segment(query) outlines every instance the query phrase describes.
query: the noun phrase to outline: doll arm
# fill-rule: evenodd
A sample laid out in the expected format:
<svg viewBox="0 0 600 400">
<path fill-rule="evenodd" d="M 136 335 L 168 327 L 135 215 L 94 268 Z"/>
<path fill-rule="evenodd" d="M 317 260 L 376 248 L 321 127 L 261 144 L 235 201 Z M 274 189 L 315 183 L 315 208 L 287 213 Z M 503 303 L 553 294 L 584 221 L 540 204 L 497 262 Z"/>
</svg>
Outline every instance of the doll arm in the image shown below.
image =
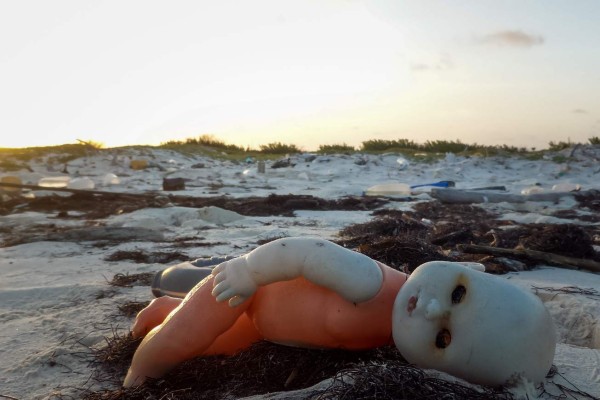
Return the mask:
<svg viewBox="0 0 600 400">
<path fill-rule="evenodd" d="M 353 302 L 362 302 L 370 299 L 376 295 L 382 286 L 383 274 L 380 267 L 375 261 L 364 255 L 347 249 L 326 240 L 315 238 L 282 238 L 261 246 L 244 256 L 220 264 L 212 272 L 215 277 L 215 285 L 212 293 L 218 301 L 229 300 L 230 306 L 234 307 L 242 303 L 255 292 L 258 286 L 302 277 L 313 283 L 331 289 L 347 300 Z"/>
</svg>

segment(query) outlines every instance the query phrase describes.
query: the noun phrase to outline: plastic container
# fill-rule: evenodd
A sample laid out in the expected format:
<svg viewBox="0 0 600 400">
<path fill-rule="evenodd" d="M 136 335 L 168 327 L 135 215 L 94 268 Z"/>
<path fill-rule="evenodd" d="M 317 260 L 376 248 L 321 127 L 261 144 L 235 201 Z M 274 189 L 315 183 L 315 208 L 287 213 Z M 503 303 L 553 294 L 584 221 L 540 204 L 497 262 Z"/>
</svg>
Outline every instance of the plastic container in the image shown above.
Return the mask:
<svg viewBox="0 0 600 400">
<path fill-rule="evenodd" d="M 569 192 L 578 191 L 581 189 L 581 185 L 568 182 L 562 182 L 564 183 L 560 183 L 553 185 L 552 190 L 552 191 L 559 192 Z"/>
<path fill-rule="evenodd" d="M 388 184 L 380 184 L 372 186 L 366 190 L 364 194 L 367 196 L 376 196 L 399 197 L 403 197 L 411 195 L 411 189 L 409 185 L 402 183 L 390 183 Z"/>
<path fill-rule="evenodd" d="M 92 179 L 91 179 L 87 177 L 81 177 L 79 178 L 75 178 L 68 182 L 67 187 L 67 188 L 71 189 L 86 190 L 91 190 L 95 188 L 95 184 Z"/>
<path fill-rule="evenodd" d="M 154 277 L 151 287 L 152 292 L 156 297 L 167 296 L 179 298 L 184 298 L 193 287 L 205 278 L 210 275 L 214 266 L 233 258 L 228 256 L 226 257 L 213 257 L 206 259 L 200 259 L 190 262 L 186 262 L 169 267 L 164 270 L 158 272 Z"/>
<path fill-rule="evenodd" d="M 525 188 L 521 190 L 521 194 L 524 195 L 538 194 L 541 193 L 545 192 L 544 188 L 541 188 L 543 187 L 537 185 L 533 185 Z"/>
<path fill-rule="evenodd" d="M 41 178 L 38 182 L 38 186 L 52 188 L 62 188 L 67 187 L 67 186 L 71 179 L 69 176 L 55 176 L 53 177 L 47 177 Z"/>
<path fill-rule="evenodd" d="M 105 174 L 102 181 L 104 186 L 115 185 L 116 185 L 120 184 L 120 180 L 118 176 L 112 173 L 109 173 Z"/>
</svg>

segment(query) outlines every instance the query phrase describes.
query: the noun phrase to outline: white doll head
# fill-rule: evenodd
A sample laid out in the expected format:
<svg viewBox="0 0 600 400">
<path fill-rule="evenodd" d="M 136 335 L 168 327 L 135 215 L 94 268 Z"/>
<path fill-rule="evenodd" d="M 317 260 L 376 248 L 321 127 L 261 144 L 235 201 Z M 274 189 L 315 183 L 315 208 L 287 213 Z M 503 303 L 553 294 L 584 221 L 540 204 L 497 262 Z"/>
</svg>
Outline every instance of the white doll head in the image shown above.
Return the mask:
<svg viewBox="0 0 600 400">
<path fill-rule="evenodd" d="M 394 303 L 393 316 L 393 336 L 396 346 L 408 361 L 422 367 L 440 370 L 475 383 L 493 386 L 507 384 L 522 378 L 535 382 L 541 381 L 550 369 L 553 360 L 556 345 L 554 328 L 551 317 L 540 300 L 536 296 L 521 289 L 500 278 L 484 273 L 465 263 L 439 262 L 429 262 L 418 267 L 402 287 Z"/>
</svg>

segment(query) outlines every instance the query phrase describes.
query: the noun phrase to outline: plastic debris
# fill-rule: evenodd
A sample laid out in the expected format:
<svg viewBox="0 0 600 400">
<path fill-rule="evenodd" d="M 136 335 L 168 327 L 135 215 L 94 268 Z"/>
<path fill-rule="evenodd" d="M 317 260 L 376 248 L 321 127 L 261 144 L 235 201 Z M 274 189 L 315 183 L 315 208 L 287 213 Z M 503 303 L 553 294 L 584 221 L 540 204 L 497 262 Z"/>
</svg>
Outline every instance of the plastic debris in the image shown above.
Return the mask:
<svg viewBox="0 0 600 400">
<path fill-rule="evenodd" d="M 130 163 L 130 168 L 136 170 L 141 170 L 145 169 L 149 166 L 149 162 L 147 160 L 141 159 L 132 159 Z"/>
<path fill-rule="evenodd" d="M 185 182 L 184 178 L 164 178 L 163 181 L 163 190 L 166 191 L 172 191 L 185 190 Z"/>
<path fill-rule="evenodd" d="M 552 191 L 559 192 L 570 192 L 577 191 L 581 190 L 581 185 L 568 182 L 562 182 L 564 183 L 560 183 L 553 185 L 552 190 Z"/>
<path fill-rule="evenodd" d="M 70 189 L 90 190 L 95 188 L 95 184 L 92 179 L 91 179 L 87 177 L 78 177 L 80 178 L 75 178 L 69 181 L 66 187 Z"/>
<path fill-rule="evenodd" d="M 411 189 L 409 185 L 402 183 L 391 183 L 387 184 L 380 184 L 372 186 L 363 193 L 367 196 L 374 196 L 403 197 L 411 195 Z"/>
<path fill-rule="evenodd" d="M 4 177 L 0 178 L 0 182 L 14 184 L 19 185 L 23 184 L 20 178 L 16 176 L 2 176 Z M 18 194 L 21 192 L 21 188 L 15 187 L 0 187 L 0 192 L 9 192 L 14 194 Z"/>
<path fill-rule="evenodd" d="M 52 177 L 47 177 L 41 178 L 38 182 L 38 186 L 52 188 L 63 188 L 67 187 L 67 186 L 70 181 L 70 177 L 68 176 L 56 176 Z"/>
<path fill-rule="evenodd" d="M 542 187 L 537 185 L 533 185 L 525 188 L 521 190 L 521 194 L 524 195 L 529 195 L 533 194 L 542 193 L 545 191 Z"/>
<path fill-rule="evenodd" d="M 109 173 L 105 174 L 102 181 L 104 186 L 115 185 L 116 185 L 120 184 L 120 180 L 118 176 L 112 173 Z"/>
<path fill-rule="evenodd" d="M 396 161 L 399 165 L 399 167 L 401 170 L 405 169 L 410 165 L 409 161 L 402 157 L 398 157 Z"/>
</svg>

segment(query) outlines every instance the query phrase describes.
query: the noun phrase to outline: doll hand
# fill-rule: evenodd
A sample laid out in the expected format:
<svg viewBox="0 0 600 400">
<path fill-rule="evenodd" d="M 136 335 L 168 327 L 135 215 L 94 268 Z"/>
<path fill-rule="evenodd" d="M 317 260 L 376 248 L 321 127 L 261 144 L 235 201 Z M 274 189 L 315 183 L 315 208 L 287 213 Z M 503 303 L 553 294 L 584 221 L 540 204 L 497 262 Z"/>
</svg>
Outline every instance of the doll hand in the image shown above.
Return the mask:
<svg viewBox="0 0 600 400">
<path fill-rule="evenodd" d="M 253 279 L 247 266 L 246 258 L 239 257 L 222 263 L 213 269 L 212 274 L 215 276 L 214 281 L 214 287 L 212 293 L 218 302 L 229 300 L 230 307 L 235 307 L 243 302 L 253 295 L 257 288 L 257 285 Z"/>
</svg>

